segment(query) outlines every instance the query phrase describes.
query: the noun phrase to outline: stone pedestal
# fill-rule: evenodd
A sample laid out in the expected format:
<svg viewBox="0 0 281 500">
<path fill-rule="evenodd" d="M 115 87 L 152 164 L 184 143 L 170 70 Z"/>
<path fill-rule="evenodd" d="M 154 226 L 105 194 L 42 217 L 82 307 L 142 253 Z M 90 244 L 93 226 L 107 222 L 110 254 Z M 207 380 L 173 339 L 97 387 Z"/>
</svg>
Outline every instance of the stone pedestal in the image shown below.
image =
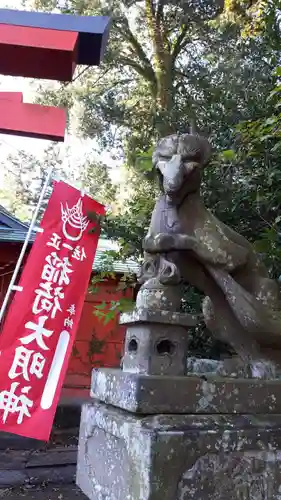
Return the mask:
<svg viewBox="0 0 281 500">
<path fill-rule="evenodd" d="M 178 287 L 165 287 L 155 279 L 150 279 L 138 293 L 136 308 L 132 313 L 123 315 L 121 322 L 127 326 L 122 370 L 102 369 L 94 370 L 91 387 L 92 404 L 85 405 L 82 412 L 78 456 L 77 483 L 90 500 L 281 500 L 281 382 L 273 365 L 263 361 L 245 366 L 238 359 L 210 362 L 187 359 L 188 329 L 197 319 L 180 311 L 181 293 Z"/>
<path fill-rule="evenodd" d="M 151 376 L 127 373 L 121 371 L 101 369 L 94 371 L 92 383 L 93 403 L 84 406 L 81 419 L 77 476 L 77 483 L 90 500 L 281 500 L 281 384 L 278 380 L 232 379 L 214 377 L 207 380 L 196 377 Z"/>
</svg>

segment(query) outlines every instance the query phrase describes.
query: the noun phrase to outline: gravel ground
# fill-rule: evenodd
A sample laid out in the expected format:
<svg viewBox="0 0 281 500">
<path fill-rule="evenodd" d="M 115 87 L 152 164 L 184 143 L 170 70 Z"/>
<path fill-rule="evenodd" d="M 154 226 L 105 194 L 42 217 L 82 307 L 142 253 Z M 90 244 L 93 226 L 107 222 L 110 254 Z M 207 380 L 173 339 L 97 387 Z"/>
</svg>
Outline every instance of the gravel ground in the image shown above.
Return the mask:
<svg viewBox="0 0 281 500">
<path fill-rule="evenodd" d="M 8 500 L 16 500 L 27 497 L 30 500 L 87 500 L 87 497 L 74 485 L 70 485 L 66 486 L 57 487 L 53 486 L 45 486 L 30 488 L 22 488 L 0 489 L 0 499 L 4 498 Z"/>
</svg>

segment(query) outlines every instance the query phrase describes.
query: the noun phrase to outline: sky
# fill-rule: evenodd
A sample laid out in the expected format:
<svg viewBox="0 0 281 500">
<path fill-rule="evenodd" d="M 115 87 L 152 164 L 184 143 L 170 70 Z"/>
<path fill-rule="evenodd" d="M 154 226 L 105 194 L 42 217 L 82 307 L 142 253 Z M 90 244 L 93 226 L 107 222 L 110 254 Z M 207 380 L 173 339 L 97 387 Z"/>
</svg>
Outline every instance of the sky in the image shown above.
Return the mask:
<svg viewBox="0 0 281 500">
<path fill-rule="evenodd" d="M 9 154 L 15 154 L 19 150 L 24 150 L 40 157 L 48 145 L 49 141 L 36 139 L 26 138 L 0 134 L 1 159 L 4 163 Z M 66 134 L 66 138 L 64 143 L 59 144 L 59 148 L 61 157 L 65 158 L 65 148 L 70 148 L 71 153 L 66 161 L 74 167 L 78 167 L 81 163 L 81 157 L 92 151 L 97 146 L 94 140 L 83 141 L 76 136 L 70 136 Z M 37 88 L 36 82 L 33 80 L 15 77 L 11 77 L 0 75 L 0 91 L 10 91 L 23 92 L 23 102 L 34 102 L 36 96 Z M 110 153 L 105 152 L 99 157 L 105 164 L 111 167 L 112 177 L 115 182 L 118 182 L 120 174 L 117 163 L 112 160 Z M 0 0 L 0 8 L 7 8 L 24 9 L 21 4 L 21 0 Z M 3 178 L 5 166 L 0 166 L 0 187 L 3 182 Z M 40 81 L 41 84 L 50 86 L 53 83 Z M 72 180 L 80 187 L 78 178 Z M 9 168 L 8 161 L 5 168 Z"/>
</svg>

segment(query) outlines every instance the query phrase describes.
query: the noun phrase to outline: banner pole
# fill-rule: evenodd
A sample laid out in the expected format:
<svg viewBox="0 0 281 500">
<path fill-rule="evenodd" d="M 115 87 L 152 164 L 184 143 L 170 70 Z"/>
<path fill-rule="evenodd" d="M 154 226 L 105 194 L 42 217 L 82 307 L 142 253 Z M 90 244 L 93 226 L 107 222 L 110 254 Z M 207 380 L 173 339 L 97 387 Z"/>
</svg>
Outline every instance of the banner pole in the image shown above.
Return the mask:
<svg viewBox="0 0 281 500">
<path fill-rule="evenodd" d="M 0 311 L 0 325 L 4 315 L 12 292 L 15 289 L 14 286 L 28 245 L 32 232 L 36 226 L 37 217 L 43 201 L 44 197 L 49 185 L 54 168 L 52 165 L 49 169 L 43 186 L 39 197 L 37 205 L 34 211 L 30 225 L 23 245 L 16 265 L 8 288 L 3 302 Z"/>
</svg>

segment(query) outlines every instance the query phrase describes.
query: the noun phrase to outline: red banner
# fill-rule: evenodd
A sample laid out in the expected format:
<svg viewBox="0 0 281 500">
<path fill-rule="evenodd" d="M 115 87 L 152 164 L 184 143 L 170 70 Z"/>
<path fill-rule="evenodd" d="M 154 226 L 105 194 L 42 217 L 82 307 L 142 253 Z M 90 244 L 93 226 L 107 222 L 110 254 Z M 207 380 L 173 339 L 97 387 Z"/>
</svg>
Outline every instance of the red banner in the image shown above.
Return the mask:
<svg viewBox="0 0 281 500">
<path fill-rule="evenodd" d="M 40 226 L 42 231 L 37 235 L 18 286 L 23 290 L 17 292 L 10 307 L 0 339 L 0 430 L 31 438 L 48 441 L 54 417 L 72 349 L 88 286 L 99 236 L 99 227 L 88 219 L 87 213 L 94 212 L 104 216 L 104 207 L 87 196 L 82 196 L 79 191 L 62 182 L 54 183 L 54 188 L 47 208 Z M 94 233 L 89 231 L 95 227 Z"/>
</svg>

